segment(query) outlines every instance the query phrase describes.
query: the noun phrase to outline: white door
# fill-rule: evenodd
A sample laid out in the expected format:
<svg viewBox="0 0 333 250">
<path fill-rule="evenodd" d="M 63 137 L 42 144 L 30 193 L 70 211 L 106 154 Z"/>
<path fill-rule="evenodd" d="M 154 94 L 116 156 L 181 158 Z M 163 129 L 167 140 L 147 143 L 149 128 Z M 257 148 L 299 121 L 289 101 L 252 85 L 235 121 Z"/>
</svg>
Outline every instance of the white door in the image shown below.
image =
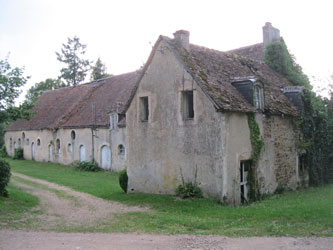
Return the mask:
<svg viewBox="0 0 333 250">
<path fill-rule="evenodd" d="M 48 146 L 49 156 L 49 162 L 52 162 L 53 160 L 53 152 L 52 145 L 50 145 Z"/>
<path fill-rule="evenodd" d="M 36 143 L 32 142 L 31 146 L 31 150 L 32 154 L 31 152 L 32 156 L 32 160 L 35 160 L 35 155 L 36 153 L 35 148 L 35 144 Z"/>
<path fill-rule="evenodd" d="M 86 161 L 86 154 L 84 145 L 81 145 L 80 147 L 79 154 L 81 163 L 82 161 Z"/>
<path fill-rule="evenodd" d="M 111 154 L 110 150 L 108 146 L 103 146 L 101 149 L 101 167 L 104 169 L 110 169 L 111 167 Z"/>
</svg>

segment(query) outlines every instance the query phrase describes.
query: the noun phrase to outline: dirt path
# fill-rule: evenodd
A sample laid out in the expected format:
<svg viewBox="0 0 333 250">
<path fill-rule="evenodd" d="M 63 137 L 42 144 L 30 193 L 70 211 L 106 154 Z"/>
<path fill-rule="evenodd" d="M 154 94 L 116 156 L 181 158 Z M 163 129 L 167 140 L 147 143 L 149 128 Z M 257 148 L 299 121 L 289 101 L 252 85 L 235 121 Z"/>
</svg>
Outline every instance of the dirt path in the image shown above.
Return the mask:
<svg viewBox="0 0 333 250">
<path fill-rule="evenodd" d="M 37 215 L 39 222 L 32 227 L 33 231 L 9 230 L 0 230 L 0 250 L 30 249 L 39 250 L 95 250 L 114 249 L 118 250 L 139 249 L 155 250 L 162 249 L 180 249 L 243 250 L 241 249 L 254 250 L 262 249 L 269 250 L 295 249 L 302 250 L 333 250 L 333 237 L 327 238 L 257 237 L 247 238 L 230 238 L 221 236 L 169 235 L 132 234 L 110 233 L 70 233 L 44 232 L 48 230 L 59 230 L 57 231 L 69 230 L 74 231 L 83 227 L 97 225 L 101 221 L 106 222 L 115 218 L 118 214 L 127 212 L 136 211 L 148 212 L 149 209 L 137 207 L 129 207 L 119 203 L 106 201 L 87 194 L 78 192 L 66 187 L 61 186 L 45 181 L 29 177 L 21 174 L 13 173 L 12 182 L 25 190 L 36 195 L 40 198 L 40 205 L 37 209 L 43 211 L 43 215 Z"/>
<path fill-rule="evenodd" d="M 191 249 L 230 250 L 261 250 L 259 249 L 271 250 L 332 250 L 333 242 L 333 238 L 292 238 L 282 237 L 278 238 L 268 237 L 240 238 L 229 238 L 221 236 L 202 236 L 180 235 L 173 236 L 161 235 L 135 234 L 123 234 L 115 233 L 111 234 L 97 233 L 66 233 L 44 232 L 4 231 L 0 231 L 0 250 L 26 250 L 30 249 L 37 250 L 105 250 L 109 249 L 116 250 L 130 250 L 134 249 L 147 250 L 171 250 L 178 249 L 187 250 Z"/>
<path fill-rule="evenodd" d="M 77 228 L 92 227 L 99 223 L 114 219 L 118 215 L 122 213 L 141 211 L 141 212 L 148 211 L 148 209 L 137 207 L 130 207 L 117 202 L 107 201 L 88 194 L 75 191 L 69 188 L 42 180 L 30 177 L 17 173 L 13 173 L 12 181 L 14 185 L 21 187 L 22 189 L 39 197 L 40 199 L 40 206 L 35 210 L 41 210 L 44 214 L 37 216 L 37 217 L 33 226 L 31 227 L 37 230 L 73 231 Z"/>
</svg>

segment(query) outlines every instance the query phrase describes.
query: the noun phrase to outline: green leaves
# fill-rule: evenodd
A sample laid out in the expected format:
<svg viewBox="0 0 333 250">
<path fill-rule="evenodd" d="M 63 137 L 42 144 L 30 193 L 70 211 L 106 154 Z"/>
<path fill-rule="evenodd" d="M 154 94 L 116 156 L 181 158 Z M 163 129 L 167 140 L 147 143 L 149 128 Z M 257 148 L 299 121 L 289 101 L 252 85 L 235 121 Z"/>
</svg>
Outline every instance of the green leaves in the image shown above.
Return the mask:
<svg viewBox="0 0 333 250">
<path fill-rule="evenodd" d="M 66 81 L 68 86 L 75 86 L 84 80 L 88 71 L 90 70 L 90 61 L 82 58 L 86 51 L 86 45 L 80 43 L 79 37 L 74 36 L 74 38 L 68 38 L 67 43 L 62 45 L 61 53 L 56 52 L 57 60 L 67 65 L 67 67 L 62 68 L 60 77 Z"/>
<path fill-rule="evenodd" d="M 26 83 L 27 79 L 27 78 L 23 76 L 23 69 L 17 68 L 11 68 L 10 64 L 8 62 L 8 58 L 4 59 L 6 60 L 0 60 L 0 112 L 6 109 L 10 106 L 14 105 L 14 101 L 19 95 L 21 93 L 20 88 L 21 87 Z"/>
</svg>

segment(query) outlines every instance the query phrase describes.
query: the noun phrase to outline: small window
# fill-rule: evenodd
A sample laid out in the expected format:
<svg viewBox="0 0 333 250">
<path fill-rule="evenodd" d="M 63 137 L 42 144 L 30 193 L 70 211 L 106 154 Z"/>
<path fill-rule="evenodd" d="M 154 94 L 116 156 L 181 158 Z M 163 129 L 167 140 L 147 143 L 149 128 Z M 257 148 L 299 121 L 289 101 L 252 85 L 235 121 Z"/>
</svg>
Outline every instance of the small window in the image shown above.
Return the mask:
<svg viewBox="0 0 333 250">
<path fill-rule="evenodd" d="M 37 139 L 37 146 L 40 146 L 41 142 L 40 139 Z"/>
<path fill-rule="evenodd" d="M 125 155 L 125 148 L 121 143 L 118 147 L 118 155 L 123 156 Z"/>
<path fill-rule="evenodd" d="M 182 96 L 183 98 L 183 113 L 184 119 L 193 119 L 194 117 L 194 104 L 193 95 L 193 91 L 184 91 Z"/>
<path fill-rule="evenodd" d="M 254 97 L 253 95 L 254 101 L 254 106 L 258 109 L 264 110 L 264 95 L 262 86 L 258 85 L 255 85 L 254 88 Z"/>
<path fill-rule="evenodd" d="M 29 145 L 30 142 L 28 137 L 26 140 L 26 145 Z"/>
<path fill-rule="evenodd" d="M 22 132 L 22 140 L 23 144 L 25 140 L 25 134 L 26 133 Z"/>
<path fill-rule="evenodd" d="M 76 134 L 74 130 L 72 130 L 71 133 L 71 139 L 74 140 L 75 140 L 76 136 Z"/>
<path fill-rule="evenodd" d="M 57 139 L 56 142 L 56 151 L 59 155 L 60 151 L 60 139 Z"/>
<path fill-rule="evenodd" d="M 72 153 L 73 151 L 73 147 L 71 143 L 68 143 L 67 149 L 69 153 Z"/>
<path fill-rule="evenodd" d="M 21 147 L 21 139 L 19 137 L 18 142 L 18 147 Z"/>
<path fill-rule="evenodd" d="M 141 121 L 145 122 L 148 121 L 149 117 L 149 102 L 148 97 L 141 97 L 140 100 L 140 115 Z"/>
</svg>

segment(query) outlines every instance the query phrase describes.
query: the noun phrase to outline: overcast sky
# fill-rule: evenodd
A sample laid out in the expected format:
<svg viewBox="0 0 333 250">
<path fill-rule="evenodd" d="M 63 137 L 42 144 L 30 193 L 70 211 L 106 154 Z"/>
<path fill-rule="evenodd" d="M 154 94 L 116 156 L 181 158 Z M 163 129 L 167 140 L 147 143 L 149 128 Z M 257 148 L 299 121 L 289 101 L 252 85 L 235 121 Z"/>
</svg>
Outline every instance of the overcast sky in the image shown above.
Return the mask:
<svg viewBox="0 0 333 250">
<path fill-rule="evenodd" d="M 25 67 L 25 74 L 31 76 L 26 88 L 47 78 L 55 78 L 59 76 L 62 65 L 56 58 L 55 52 L 60 51 L 62 43 L 67 43 L 67 37 L 78 36 L 83 44 L 87 45 L 86 57 L 91 60 L 96 60 L 99 56 L 106 65 L 109 73 L 118 74 L 134 71 L 142 66 L 147 59 L 154 43 L 160 34 L 172 37 L 175 30 L 184 29 L 190 31 L 190 42 L 199 45 L 223 51 L 262 42 L 262 26 L 267 22 L 271 22 L 274 27 L 278 28 L 288 47 L 308 75 L 326 79 L 333 74 L 332 60 L 333 56 L 333 21 L 332 8 L 329 0 L 304 1 L 292 0 L 267 1 L 255 0 L 248 1 L 230 0 L 226 1 L 204 0 L 168 0 L 164 1 L 152 0 L 143 0 L 137 1 L 121 0 L 0 0 L 0 59 L 4 59 L 10 52 L 9 62 L 12 66 Z"/>
</svg>

